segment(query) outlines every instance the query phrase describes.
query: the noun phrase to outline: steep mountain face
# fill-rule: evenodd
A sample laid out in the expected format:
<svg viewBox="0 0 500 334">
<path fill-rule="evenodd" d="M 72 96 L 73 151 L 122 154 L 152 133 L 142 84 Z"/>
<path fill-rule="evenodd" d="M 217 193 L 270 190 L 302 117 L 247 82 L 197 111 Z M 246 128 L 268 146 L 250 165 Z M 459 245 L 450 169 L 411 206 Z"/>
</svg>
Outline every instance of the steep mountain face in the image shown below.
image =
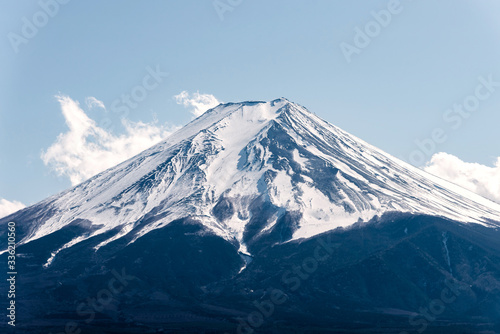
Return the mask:
<svg viewBox="0 0 500 334">
<path fill-rule="evenodd" d="M 413 328 L 451 326 L 462 316 L 472 328 L 491 329 L 500 313 L 500 283 L 499 235 L 500 206 L 479 196 L 408 165 L 317 117 L 306 109 L 285 99 L 270 101 L 224 104 L 210 110 L 159 144 L 73 188 L 0 220 L 3 234 L 8 221 L 15 221 L 17 226 L 21 300 L 25 311 L 20 317 L 30 331 L 35 326 L 56 331 L 71 318 L 92 332 L 122 325 L 142 331 L 154 328 L 224 331 L 289 330 L 300 325 L 304 330 L 321 332 L 326 328 L 349 330 L 379 324 L 381 333 Z M 130 279 L 121 293 L 114 294 L 106 305 L 81 302 L 102 292 L 103 286 L 121 270 L 126 270 Z M 422 309 L 451 284 L 456 289 L 455 300 L 432 318 L 419 318 Z M 282 303 L 272 302 L 272 316 L 257 308 L 264 320 L 253 323 L 249 315 L 264 301 L 273 300 L 273 291 L 283 291 Z M 0 249 L 6 249 L 6 237 L 0 235 Z"/>
<path fill-rule="evenodd" d="M 489 225 L 500 216 L 500 206 L 406 164 L 373 147 L 322 120 L 304 108 L 285 99 L 280 99 L 270 102 L 251 102 L 221 105 L 209 111 L 161 143 L 131 159 L 61 194 L 52 197 L 11 217 L 15 221 L 19 215 L 30 214 L 22 244 L 59 230 L 79 219 L 89 220 L 92 232 L 71 241 L 65 248 L 94 236 L 115 230 L 99 247 L 133 232 L 134 240 L 177 219 L 187 217 L 196 218 L 215 233 L 229 240 L 237 240 L 243 248 L 251 239 L 269 234 L 279 225 L 285 225 L 281 242 L 291 239 L 307 238 L 332 229 L 351 225 L 360 219 L 364 221 L 388 211 L 410 212 L 441 216 L 464 222 L 475 222 Z M 267 213 L 256 222 L 251 208 L 258 206 L 261 212 L 260 202 L 268 207 Z"/>
</svg>

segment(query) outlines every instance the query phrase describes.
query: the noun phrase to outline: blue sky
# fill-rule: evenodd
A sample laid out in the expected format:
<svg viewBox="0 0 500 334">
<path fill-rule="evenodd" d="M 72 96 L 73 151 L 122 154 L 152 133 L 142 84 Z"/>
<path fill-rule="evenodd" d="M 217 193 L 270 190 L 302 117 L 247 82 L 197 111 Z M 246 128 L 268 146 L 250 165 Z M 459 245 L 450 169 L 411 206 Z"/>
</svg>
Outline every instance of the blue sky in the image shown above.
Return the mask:
<svg viewBox="0 0 500 334">
<path fill-rule="evenodd" d="M 500 3 L 496 1 L 435 1 L 425 0 L 377 1 L 283 0 L 83 1 L 68 1 L 42 0 L 3 2 L 0 19 L 0 199 L 31 204 L 71 186 L 69 174 L 57 168 L 57 155 L 65 150 L 60 134 L 69 132 L 63 110 L 80 112 L 106 129 L 100 138 L 115 137 L 107 149 L 115 149 L 119 139 L 140 132 L 148 136 L 144 145 L 192 120 L 193 108 L 177 102 L 192 103 L 197 91 L 199 103 L 218 101 L 267 100 L 285 97 L 306 107 L 328 121 L 401 159 L 423 166 L 432 159 L 429 170 L 467 187 L 479 179 L 486 185 L 498 175 L 500 104 L 500 61 Z M 146 94 L 128 106 L 121 99 L 135 91 Z M 467 103 L 472 111 L 459 114 L 449 108 Z M 483 195 L 496 198 L 500 189 L 490 189 Z M 88 96 L 102 102 L 106 110 L 96 103 L 87 105 Z M 163 73 L 158 82 L 148 77 L 155 71 Z M 121 123 L 120 116 L 126 116 L 130 130 Z M 188 94 L 184 100 L 173 98 L 184 91 Z M 346 45 L 356 52 L 346 57 Z M 31 24 L 37 29 L 36 34 L 25 26 Z M 52 156 L 42 159 L 52 146 Z M 126 105 L 127 113 L 117 112 Z M 442 132 L 433 139 L 436 128 Z M 80 110 L 71 102 L 80 102 Z"/>
</svg>

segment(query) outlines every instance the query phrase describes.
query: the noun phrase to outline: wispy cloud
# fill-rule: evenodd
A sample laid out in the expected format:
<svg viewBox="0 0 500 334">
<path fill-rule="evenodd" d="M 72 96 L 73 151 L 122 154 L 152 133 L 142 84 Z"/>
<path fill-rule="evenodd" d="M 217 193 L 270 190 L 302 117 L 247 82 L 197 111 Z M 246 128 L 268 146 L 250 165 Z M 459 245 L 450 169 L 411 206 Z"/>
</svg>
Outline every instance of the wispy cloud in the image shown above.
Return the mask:
<svg viewBox="0 0 500 334">
<path fill-rule="evenodd" d="M 183 91 L 179 94 L 174 96 L 174 98 L 178 104 L 181 104 L 190 109 L 189 111 L 196 117 L 200 116 L 206 111 L 222 103 L 214 96 L 210 94 L 201 94 L 198 92 L 191 94 L 186 91 Z"/>
<path fill-rule="evenodd" d="M 424 169 L 428 172 L 461 186 L 491 200 L 500 203 L 500 156 L 496 161 L 493 167 L 483 165 L 476 163 L 465 162 L 453 155 L 441 152 L 434 155 Z"/>
<path fill-rule="evenodd" d="M 42 152 L 41 157 L 44 163 L 62 176 L 68 177 L 74 186 L 104 170 L 122 162 L 159 142 L 178 128 L 172 125 L 162 125 L 155 123 L 133 122 L 122 118 L 122 124 L 126 133 L 118 136 L 98 126 L 96 122 L 88 117 L 78 102 L 66 96 L 57 96 L 69 131 L 59 134 L 56 141 L 46 150 Z M 86 99 L 86 103 L 89 108 L 96 107 L 105 108 L 104 103 L 92 97 Z"/>
<path fill-rule="evenodd" d="M 0 199 L 0 218 L 6 217 L 7 216 L 11 214 L 26 207 L 24 204 L 18 201 L 9 201 L 5 199 Z"/>
<path fill-rule="evenodd" d="M 87 97 L 85 100 L 88 109 L 92 109 L 97 107 L 102 109 L 106 110 L 106 108 L 103 102 L 94 97 Z"/>
</svg>

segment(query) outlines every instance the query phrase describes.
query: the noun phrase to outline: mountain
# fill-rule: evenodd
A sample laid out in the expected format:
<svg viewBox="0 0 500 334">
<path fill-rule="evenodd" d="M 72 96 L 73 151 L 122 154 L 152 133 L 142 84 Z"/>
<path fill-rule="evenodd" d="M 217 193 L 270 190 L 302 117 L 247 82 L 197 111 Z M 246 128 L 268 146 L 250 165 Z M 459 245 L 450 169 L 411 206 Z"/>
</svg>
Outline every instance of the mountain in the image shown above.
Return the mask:
<svg viewBox="0 0 500 334">
<path fill-rule="evenodd" d="M 158 330 L 178 332 L 324 332 L 326 328 L 337 331 L 388 332 L 429 330 L 494 331 L 500 317 L 499 205 L 403 162 L 328 123 L 301 106 L 282 98 L 269 102 L 222 103 L 196 119 L 160 143 L 134 157 L 70 189 L 0 220 L 0 249 L 7 249 L 7 222 L 16 222 L 19 303 L 18 324 L 27 331 L 62 332 L 69 321 L 79 330 L 91 332 L 141 332 Z M 116 282 L 122 283 L 121 290 L 113 287 Z"/>
</svg>

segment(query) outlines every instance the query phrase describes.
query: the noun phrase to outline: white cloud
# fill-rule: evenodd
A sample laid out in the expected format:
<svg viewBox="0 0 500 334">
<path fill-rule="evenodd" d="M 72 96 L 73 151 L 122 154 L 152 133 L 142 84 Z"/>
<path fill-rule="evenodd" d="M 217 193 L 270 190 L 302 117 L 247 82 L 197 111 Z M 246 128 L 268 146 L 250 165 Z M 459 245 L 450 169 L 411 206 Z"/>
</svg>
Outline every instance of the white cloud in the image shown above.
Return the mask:
<svg viewBox="0 0 500 334">
<path fill-rule="evenodd" d="M 85 101 L 86 101 L 87 107 L 90 109 L 92 109 L 96 107 L 106 110 L 105 106 L 103 102 L 99 100 L 94 97 L 87 97 Z"/>
<path fill-rule="evenodd" d="M 191 94 L 186 91 L 183 91 L 179 94 L 174 96 L 174 98 L 178 104 L 183 104 L 186 108 L 190 108 L 190 112 L 196 117 L 200 116 L 206 111 L 222 103 L 214 96 L 210 94 L 201 94 L 198 92 Z"/>
<path fill-rule="evenodd" d="M 496 161 L 493 167 L 486 166 L 476 163 L 471 163 L 465 162 L 450 154 L 441 152 L 434 155 L 424 169 L 428 172 L 461 186 L 491 200 L 500 203 L 500 156 Z"/>
<path fill-rule="evenodd" d="M 118 164 L 159 142 L 178 128 L 174 126 L 159 125 L 155 122 L 151 123 L 133 122 L 125 119 L 121 121 L 126 133 L 118 136 L 98 126 L 96 122 L 88 117 L 77 102 L 66 96 L 57 96 L 64 117 L 69 130 L 65 133 L 61 133 L 56 140 L 41 156 L 44 163 L 60 175 L 69 177 L 72 184 L 76 185 L 106 169 Z M 105 108 L 103 103 L 94 98 L 87 98 L 87 105 Z"/>
<path fill-rule="evenodd" d="M 7 216 L 11 214 L 26 207 L 24 204 L 18 201 L 9 201 L 5 199 L 0 199 L 0 218 L 6 217 Z"/>
</svg>

